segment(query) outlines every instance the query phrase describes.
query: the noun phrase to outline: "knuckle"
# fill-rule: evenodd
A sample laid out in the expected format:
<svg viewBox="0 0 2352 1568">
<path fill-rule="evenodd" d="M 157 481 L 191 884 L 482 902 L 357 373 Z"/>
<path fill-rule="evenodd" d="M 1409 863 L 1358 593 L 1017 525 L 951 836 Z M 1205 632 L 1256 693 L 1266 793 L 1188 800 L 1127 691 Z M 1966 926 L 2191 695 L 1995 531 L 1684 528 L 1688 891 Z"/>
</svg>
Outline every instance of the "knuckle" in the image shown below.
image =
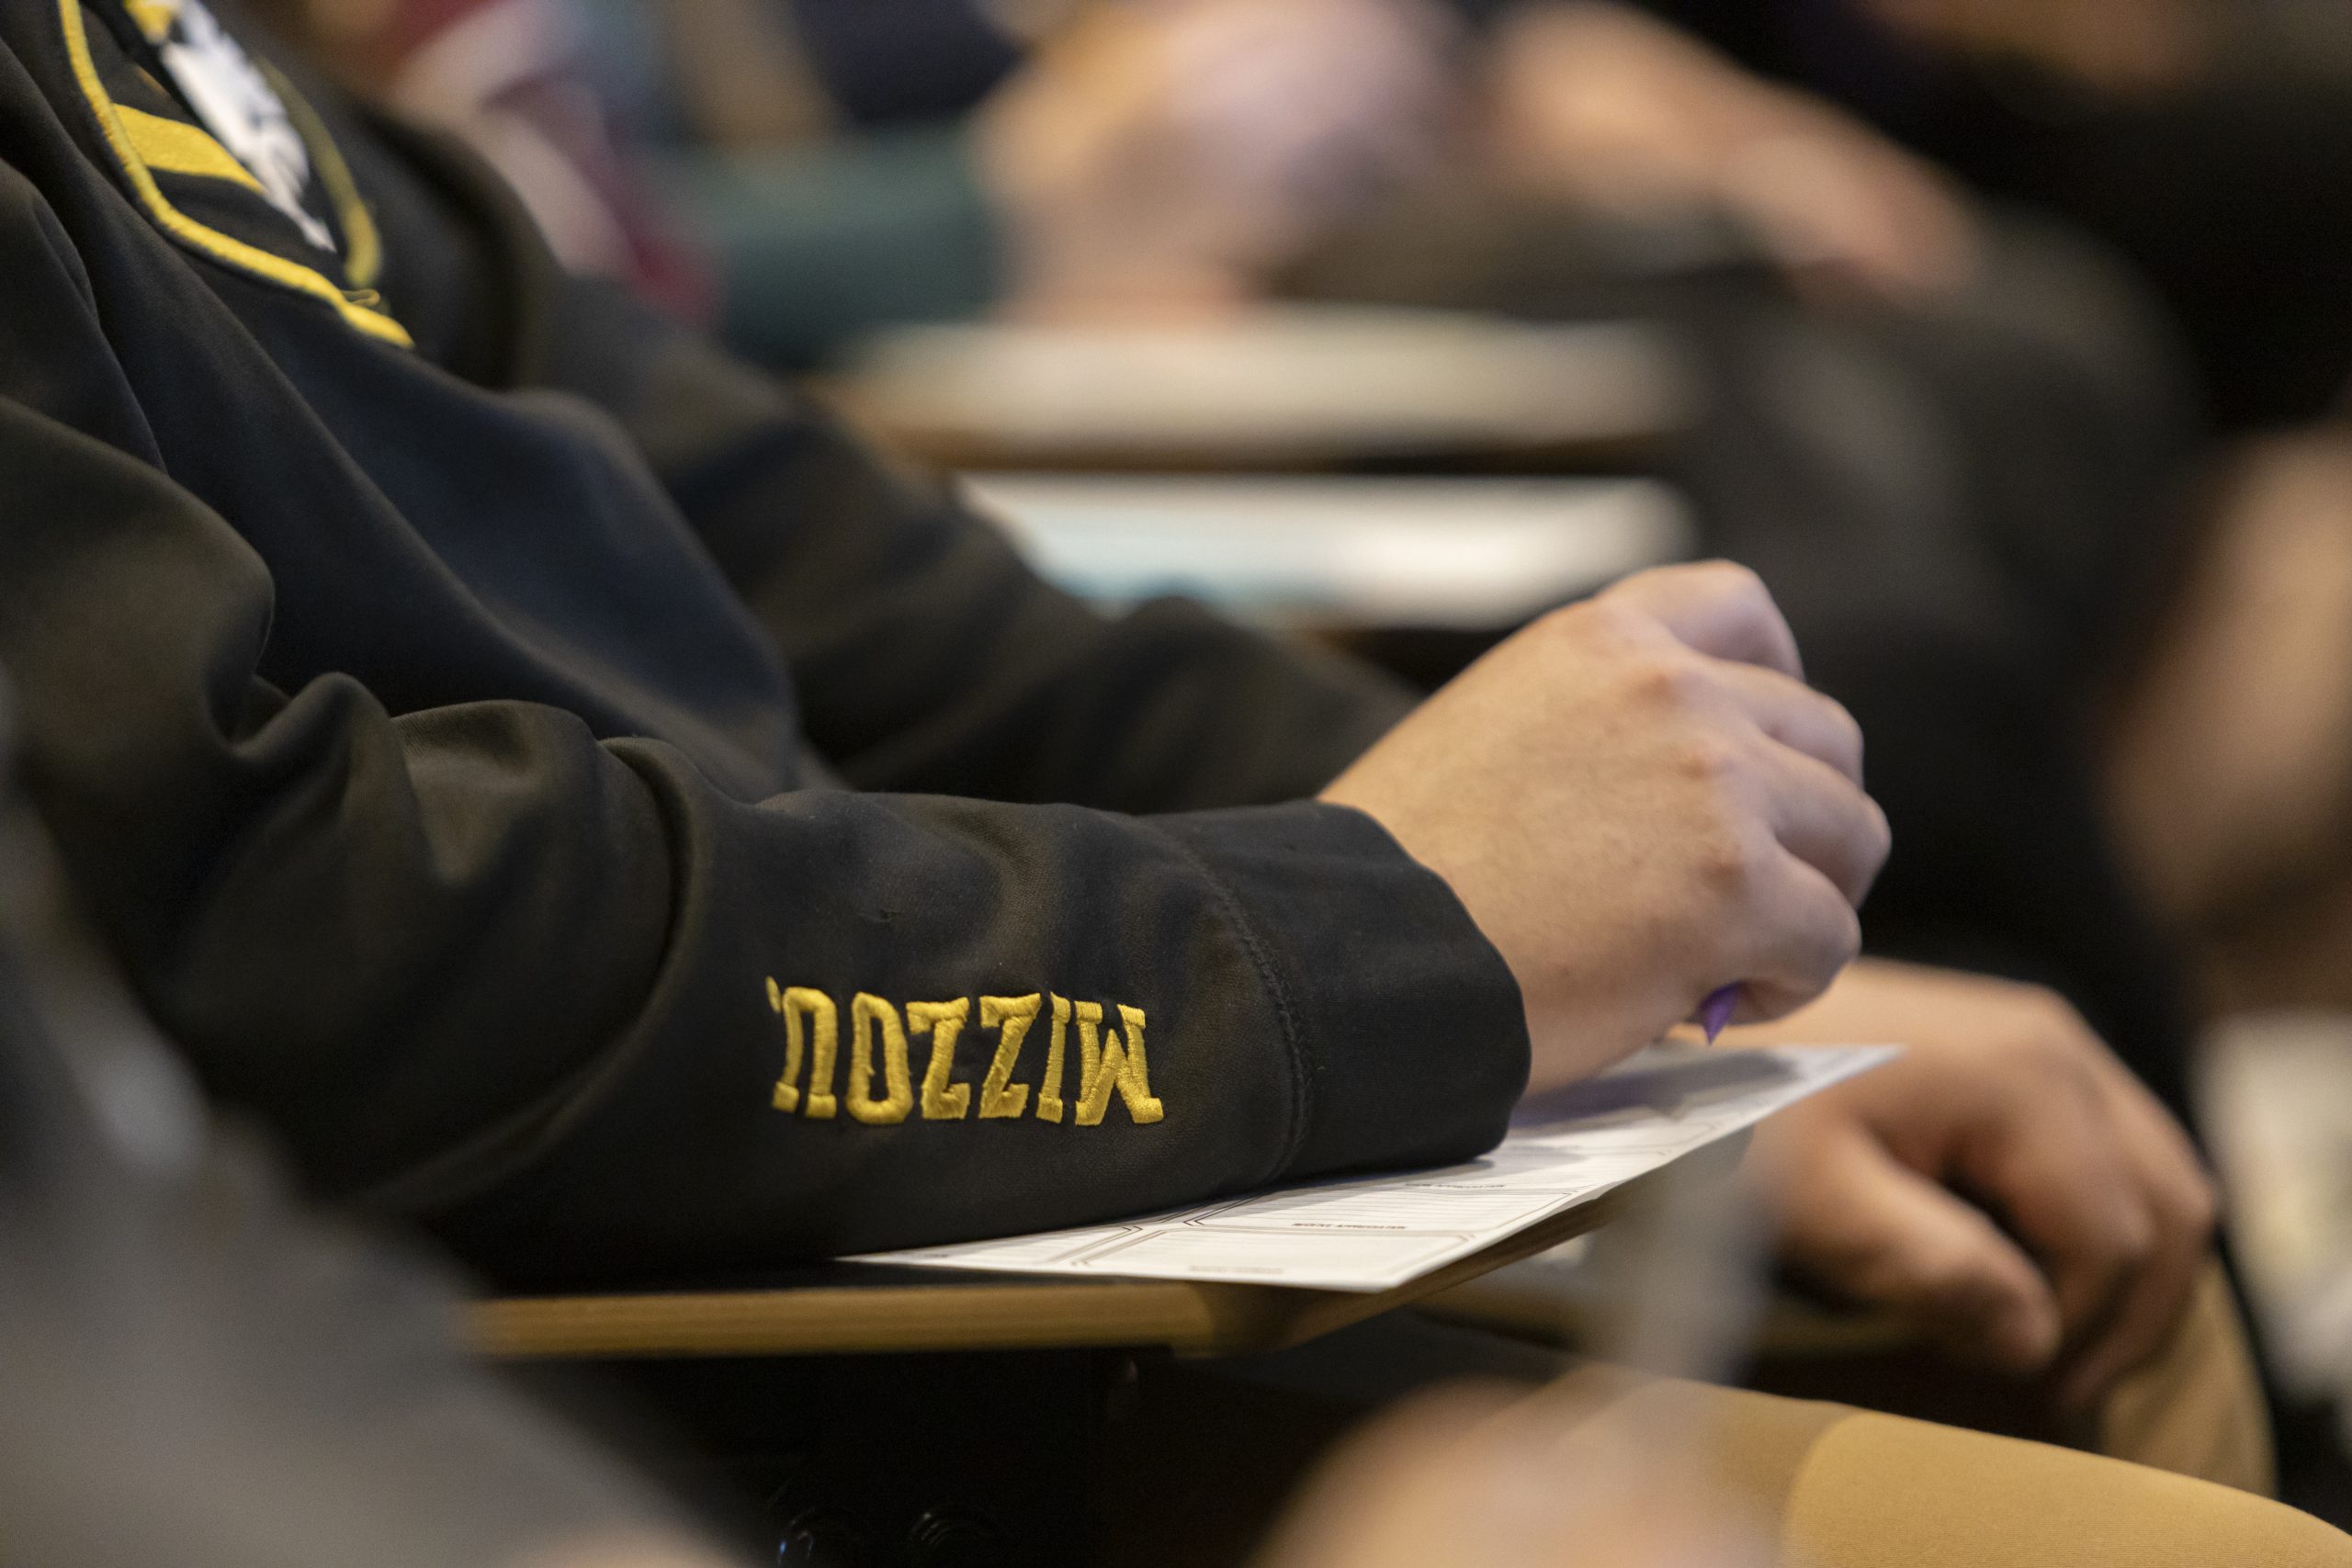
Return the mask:
<svg viewBox="0 0 2352 1568">
<path fill-rule="evenodd" d="M 1645 655 L 1628 660 L 1623 674 L 1623 692 L 1632 705 L 1646 716 L 1662 716 L 1683 706 L 1690 699 L 1689 682 L 1685 675 L 1669 660 Z"/>
<path fill-rule="evenodd" d="M 1954 1252 L 1944 1252 L 1919 1266 L 1912 1282 L 1912 1294 L 1923 1303 L 1952 1316 L 1972 1316 L 1982 1306 L 1984 1292 L 1980 1274 L 1973 1260 Z"/>
<path fill-rule="evenodd" d="M 2109 1239 L 2110 1252 L 2115 1266 L 2120 1272 L 2136 1273 L 2154 1262 L 2160 1249 L 2161 1234 L 2153 1218 L 2145 1213 L 2137 1213 L 2132 1218 L 2118 1222 Z"/>
<path fill-rule="evenodd" d="M 1845 752 L 1859 763 L 1864 756 L 1867 745 L 1865 733 L 1860 722 L 1843 704 L 1829 698 L 1829 723 Z"/>
<path fill-rule="evenodd" d="M 2064 1031 L 2049 1027 L 2036 1021 L 2020 1031 L 2016 1039 L 2017 1054 L 2042 1077 L 2063 1079 L 2070 1084 L 2076 1078 L 2079 1063 L 2073 1041 Z"/>
<path fill-rule="evenodd" d="M 2071 1241 L 2063 1248 L 2087 1275 L 2109 1282 L 2129 1277 L 2152 1261 L 2159 1247 L 2160 1230 L 2154 1211 L 2120 1170 L 2085 1173 L 2078 1177 L 2086 1203 L 2076 1212 Z"/>
<path fill-rule="evenodd" d="M 1859 721 L 1841 705 L 1830 703 L 1827 719 L 1826 759 L 1860 784 L 1865 778 L 1866 739 Z"/>
<path fill-rule="evenodd" d="M 1627 650 L 1638 649 L 1657 633 L 1657 623 L 1633 602 L 1603 595 L 1547 612 L 1535 625 L 1544 637 L 1572 645 L 1587 657 L 1629 658 Z M 1630 660 L 1637 665 L 1644 661 L 1644 655 L 1633 654 Z"/>
<path fill-rule="evenodd" d="M 1784 925 L 1780 948 L 1789 983 L 1809 995 L 1819 995 L 1861 953 L 1862 933 L 1858 913 L 1840 900 L 1824 899 L 1817 911 L 1801 919 L 1791 919 Z"/>
<path fill-rule="evenodd" d="M 2211 1239 L 2220 1225 L 2222 1203 L 2217 1184 L 2203 1168 L 2192 1168 L 2180 1185 L 2173 1201 L 2174 1223 L 2181 1235 L 2199 1245 Z"/>
<path fill-rule="evenodd" d="M 1697 710 L 1711 688 L 1711 679 L 1700 662 L 1678 644 L 1661 636 L 1645 637 L 1640 628 L 1629 623 L 1623 635 L 1617 637 L 1612 648 L 1617 681 L 1627 702 L 1654 719 Z"/>
<path fill-rule="evenodd" d="M 1694 577 L 1718 592 L 1770 601 L 1769 592 L 1761 577 L 1749 567 L 1729 559 L 1713 558 L 1691 564 L 1688 570 Z"/>
<path fill-rule="evenodd" d="M 1673 583 L 1672 568 L 1640 571 L 1625 577 L 1570 608 L 1586 608 L 1607 614 L 1650 618 L 1646 605 L 1651 599 Z"/>
<path fill-rule="evenodd" d="M 1892 852 L 1893 845 L 1892 827 L 1883 807 L 1874 800 L 1865 797 L 1866 813 L 1862 829 L 1862 849 L 1868 871 L 1873 875 L 1884 863 Z"/>
<path fill-rule="evenodd" d="M 1849 907 L 1840 906 L 1829 919 L 1824 939 L 1821 979 L 1825 987 L 1856 959 L 1860 956 L 1864 940 L 1858 911 Z"/>
<path fill-rule="evenodd" d="M 1785 628 L 1784 617 L 1766 581 L 1753 569 L 1733 562 L 1720 561 L 1711 564 L 1716 575 L 1715 590 L 1727 601 L 1760 623 L 1770 623 Z"/>
<path fill-rule="evenodd" d="M 1859 917 L 1850 907 L 1825 900 L 1821 912 L 1789 931 L 1785 952 L 1790 979 L 1801 989 L 1815 996 L 1827 988 L 1861 952 L 1862 937 Z"/>
<path fill-rule="evenodd" d="M 2043 987 L 2021 985 L 2016 988 L 2015 1021 L 2004 1042 L 2011 1053 L 2029 1065 L 2046 1072 L 2061 1072 L 2071 1077 L 2087 1072 L 2088 1030 L 2075 1009 L 2060 995 Z"/>
<path fill-rule="evenodd" d="M 1754 849 L 1736 831 L 1719 826 L 1697 832 L 1690 839 L 1691 869 L 1699 883 L 1718 900 L 1736 904 L 1747 902 L 1758 877 L 1758 856 Z"/>
<path fill-rule="evenodd" d="M 1737 747 L 1725 736 L 1708 731 L 1684 738 L 1674 749 L 1674 770 L 1684 779 L 1717 794 L 1728 794 L 1743 773 L 1743 760 Z"/>
<path fill-rule="evenodd" d="M 2024 1001 L 2030 1013 L 2036 1034 L 2054 1047 L 2078 1051 L 2087 1037 L 2087 1026 L 2071 1002 L 2059 993 L 2045 987 L 2027 987 Z"/>
<path fill-rule="evenodd" d="M 1875 1260 L 1874 1293 L 1883 1300 L 1906 1303 L 1942 1314 L 1962 1311 L 1973 1303 L 1982 1289 L 1974 1262 L 1962 1249 L 1949 1246 L 1926 1247 L 1889 1242 Z"/>
<path fill-rule="evenodd" d="M 1559 637 L 1575 637 L 1591 629 L 1609 626 L 1629 614 L 1620 604 L 1604 595 L 1564 605 L 1546 612 L 1535 619 L 1532 627 L 1537 634 Z"/>
</svg>

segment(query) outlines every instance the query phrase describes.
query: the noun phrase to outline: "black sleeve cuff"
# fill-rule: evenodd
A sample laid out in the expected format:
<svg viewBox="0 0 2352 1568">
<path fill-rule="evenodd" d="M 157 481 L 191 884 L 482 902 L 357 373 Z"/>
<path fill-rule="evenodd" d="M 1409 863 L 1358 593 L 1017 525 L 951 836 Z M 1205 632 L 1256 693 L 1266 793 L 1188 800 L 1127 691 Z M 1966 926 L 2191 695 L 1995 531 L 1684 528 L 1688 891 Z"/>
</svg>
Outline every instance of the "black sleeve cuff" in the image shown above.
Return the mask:
<svg viewBox="0 0 2352 1568">
<path fill-rule="evenodd" d="M 1289 1156 L 1277 1178 L 1297 1179 L 1363 1168 L 1442 1164 L 1476 1156 L 1499 1142 L 1530 1071 L 1530 1043 L 1516 980 L 1444 881 L 1410 858 L 1373 818 L 1350 808 L 1310 802 L 1284 806 L 1158 818 L 1155 824 L 1200 860 L 1226 890 L 1290 1036 L 1298 1089 Z"/>
</svg>

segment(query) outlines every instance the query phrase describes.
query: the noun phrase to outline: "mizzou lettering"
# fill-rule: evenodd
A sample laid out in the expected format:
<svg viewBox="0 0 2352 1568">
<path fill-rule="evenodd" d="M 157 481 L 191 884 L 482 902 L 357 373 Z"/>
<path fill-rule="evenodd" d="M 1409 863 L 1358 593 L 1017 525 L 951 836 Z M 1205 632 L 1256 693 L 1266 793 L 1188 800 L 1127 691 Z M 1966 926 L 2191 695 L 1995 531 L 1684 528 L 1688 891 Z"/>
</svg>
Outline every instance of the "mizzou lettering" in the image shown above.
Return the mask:
<svg viewBox="0 0 2352 1568">
<path fill-rule="evenodd" d="M 918 1114 L 925 1121 L 1035 1119 L 1089 1127 L 1102 1124 L 1114 1091 L 1133 1124 L 1158 1123 L 1166 1112 L 1148 1083 L 1143 1010 L 1117 1004 L 1115 1029 L 1100 1001 L 1077 1001 L 1050 993 L 1001 997 L 910 1002 L 902 1010 L 881 997 L 861 991 L 849 999 L 845 1061 L 842 1007 L 822 989 L 781 986 L 773 976 L 766 981 L 767 998 L 784 1027 L 784 1066 L 771 1097 L 775 1111 L 826 1121 L 842 1114 L 866 1125 L 893 1125 Z M 1042 1065 L 1034 1082 L 1021 1077 L 1039 1019 L 1046 1021 Z M 977 1086 L 958 1069 L 984 1058 L 989 1063 Z M 1075 1099 L 1067 1097 L 1074 1038 L 1077 1072 Z M 912 1056 L 919 1042 L 928 1045 L 919 1081 Z M 980 1043 L 959 1059 L 967 1034 Z"/>
</svg>

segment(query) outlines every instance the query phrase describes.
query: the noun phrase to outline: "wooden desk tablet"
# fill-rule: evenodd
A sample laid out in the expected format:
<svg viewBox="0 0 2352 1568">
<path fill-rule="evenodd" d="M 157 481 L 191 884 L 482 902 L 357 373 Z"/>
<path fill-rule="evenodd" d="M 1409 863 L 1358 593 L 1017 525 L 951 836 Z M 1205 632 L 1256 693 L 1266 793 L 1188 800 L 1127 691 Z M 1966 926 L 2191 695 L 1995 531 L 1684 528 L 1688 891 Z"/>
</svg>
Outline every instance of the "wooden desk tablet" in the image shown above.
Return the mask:
<svg viewBox="0 0 2352 1568">
<path fill-rule="evenodd" d="M 1073 1280 L 848 1264 L 826 1265 L 778 1288 L 492 1300 L 473 1307 L 474 1342 L 488 1354 L 511 1358 L 746 1357 L 1121 1348 L 1163 1349 L 1192 1356 L 1250 1355 L 1295 1346 L 1461 1284 L 1610 1224 L 1670 1175 L 1697 1162 L 1728 1170 L 1745 1140 L 1731 1138 L 1533 1226 L 1485 1251 L 1385 1292 L 1358 1293 L 1240 1284 L 1140 1280 Z"/>
</svg>

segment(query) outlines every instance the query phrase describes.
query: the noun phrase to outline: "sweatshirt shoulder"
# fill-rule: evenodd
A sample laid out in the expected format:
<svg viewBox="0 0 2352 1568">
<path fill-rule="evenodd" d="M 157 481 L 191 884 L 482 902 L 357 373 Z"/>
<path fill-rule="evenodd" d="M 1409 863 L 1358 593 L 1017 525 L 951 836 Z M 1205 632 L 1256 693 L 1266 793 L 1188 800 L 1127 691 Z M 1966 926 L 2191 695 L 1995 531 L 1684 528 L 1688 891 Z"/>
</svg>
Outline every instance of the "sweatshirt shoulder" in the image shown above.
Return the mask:
<svg viewBox="0 0 2352 1568">
<path fill-rule="evenodd" d="M 14 305 L 51 309 L 62 299 L 88 308 L 94 301 L 93 288 L 80 254 L 47 197 L 31 178 L 9 160 L 0 148 L 0 299 Z"/>
<path fill-rule="evenodd" d="M 88 177 L 88 168 L 57 98 L 58 84 L 51 80 L 68 70 L 55 38 L 40 30 L 39 22 L 54 14 L 59 0 L 34 0 L 30 3 L 0 5 L 0 248 L 7 270 L 0 276 L 0 298 L 19 290 L 31 275 L 21 269 L 40 261 L 64 266 L 79 279 L 81 272 L 73 243 L 56 209 L 67 188 Z"/>
</svg>

